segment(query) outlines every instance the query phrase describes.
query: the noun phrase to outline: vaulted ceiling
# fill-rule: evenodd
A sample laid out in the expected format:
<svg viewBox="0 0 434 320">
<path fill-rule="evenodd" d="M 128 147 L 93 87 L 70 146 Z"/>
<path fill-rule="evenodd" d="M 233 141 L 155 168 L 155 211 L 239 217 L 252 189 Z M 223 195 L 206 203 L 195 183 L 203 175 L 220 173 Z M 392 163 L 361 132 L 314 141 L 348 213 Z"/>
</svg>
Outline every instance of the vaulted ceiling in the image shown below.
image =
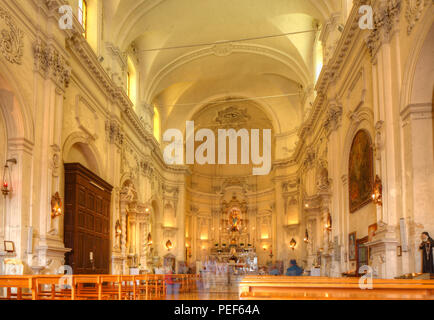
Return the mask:
<svg viewBox="0 0 434 320">
<path fill-rule="evenodd" d="M 115 43 L 125 50 L 133 44 L 136 50 L 141 82 L 140 102 L 154 103 L 160 110 L 163 130 L 167 127 L 182 126 L 202 107 L 213 101 L 232 96 L 248 98 L 268 96 L 274 97 L 256 101 L 271 118 L 276 133 L 288 132 L 300 125 L 302 118 L 300 88 L 312 86 L 315 81 L 315 48 L 318 31 L 254 40 L 226 42 L 227 41 L 296 32 L 314 30 L 334 13 L 341 10 L 341 0 L 154 0 L 112 0 L 106 4 L 105 16 L 111 22 L 104 27 L 109 29 Z M 168 47 L 182 47 L 168 50 L 149 50 Z M 191 44 L 199 46 L 184 47 Z M 295 94 L 281 97 L 289 93 Z"/>
</svg>

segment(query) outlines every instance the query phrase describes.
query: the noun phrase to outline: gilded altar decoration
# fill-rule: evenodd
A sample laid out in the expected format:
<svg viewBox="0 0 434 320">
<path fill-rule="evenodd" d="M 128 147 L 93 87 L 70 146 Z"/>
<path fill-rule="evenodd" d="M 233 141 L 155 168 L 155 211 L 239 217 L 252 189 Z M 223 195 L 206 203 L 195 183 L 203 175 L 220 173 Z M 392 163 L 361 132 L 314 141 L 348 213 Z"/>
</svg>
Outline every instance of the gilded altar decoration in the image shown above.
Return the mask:
<svg viewBox="0 0 434 320">
<path fill-rule="evenodd" d="M 53 219 L 57 217 L 62 215 L 62 201 L 58 192 L 57 192 L 52 196 L 51 203 L 51 218 Z"/>
<path fill-rule="evenodd" d="M 240 230 L 241 214 L 240 210 L 236 208 L 233 208 L 230 213 L 229 220 L 229 222 L 231 226 L 231 231 L 233 232 L 237 232 Z"/>
<path fill-rule="evenodd" d="M 373 175 L 373 151 L 370 137 L 366 131 L 362 130 L 355 135 L 351 149 L 349 161 L 349 200 L 350 212 L 353 213 L 367 204 L 372 201 Z"/>
</svg>

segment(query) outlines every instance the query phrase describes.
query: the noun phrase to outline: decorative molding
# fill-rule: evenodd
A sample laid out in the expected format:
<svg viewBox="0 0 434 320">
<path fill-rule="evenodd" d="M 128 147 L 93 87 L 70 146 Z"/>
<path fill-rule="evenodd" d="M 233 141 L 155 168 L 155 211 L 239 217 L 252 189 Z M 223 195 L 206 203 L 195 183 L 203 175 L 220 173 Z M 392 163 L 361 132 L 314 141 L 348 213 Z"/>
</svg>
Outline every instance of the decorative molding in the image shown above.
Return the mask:
<svg viewBox="0 0 434 320">
<path fill-rule="evenodd" d="M 38 39 L 34 42 L 33 46 L 34 64 L 35 72 L 39 72 L 44 78 L 48 78 L 52 79 L 59 89 L 63 91 L 68 87 L 71 75 L 71 68 L 69 64 L 65 58 L 52 45 L 48 45 L 40 39 Z"/>
<path fill-rule="evenodd" d="M 113 120 L 107 120 L 105 124 L 105 127 L 107 140 L 110 144 L 114 144 L 119 147 L 123 146 L 124 140 L 124 135 L 121 128 L 119 123 L 117 121 Z"/>
<path fill-rule="evenodd" d="M 384 127 L 384 121 L 379 120 L 375 125 L 375 142 L 374 151 L 376 159 L 379 160 L 381 159 L 381 151 L 383 150 L 384 144 L 384 139 L 383 135 Z"/>
<path fill-rule="evenodd" d="M 197 50 L 179 57 L 163 67 L 152 79 L 149 83 L 149 85 L 145 91 L 145 99 L 150 101 L 155 93 L 159 84 L 165 77 L 178 68 L 197 59 L 212 55 L 224 56 L 234 53 L 250 53 L 268 57 L 277 61 L 294 71 L 297 76 L 296 80 L 306 86 L 309 82 L 309 76 L 304 67 L 303 69 L 302 63 L 293 57 L 279 50 L 262 45 L 252 44 L 229 44 L 225 43 L 219 44 L 217 43 L 212 46 Z"/>
<path fill-rule="evenodd" d="M 335 131 L 340 127 L 342 120 L 343 108 L 341 104 L 336 102 L 331 104 L 330 105 L 328 109 L 326 119 L 324 123 L 324 127 L 327 133 L 327 135 L 329 135 L 334 131 Z"/>
<path fill-rule="evenodd" d="M 230 106 L 230 107 L 218 112 L 218 117 L 214 120 L 221 125 L 232 127 L 230 128 L 241 126 L 245 124 L 250 120 L 251 120 L 251 116 L 247 113 L 247 109 L 244 109 L 238 108 L 234 106 Z"/>
<path fill-rule="evenodd" d="M 409 124 L 411 120 L 416 120 L 433 119 L 432 104 L 433 103 L 429 102 L 427 103 L 410 104 L 402 110 L 400 114 L 401 116 L 402 126 L 404 127 Z"/>
<path fill-rule="evenodd" d="M 431 2 L 432 4 L 432 0 L 406 0 L 406 4 L 405 17 L 408 23 L 407 32 L 408 35 L 410 35 L 416 24 L 420 19 L 422 15 L 424 8 L 428 7 Z"/>
<path fill-rule="evenodd" d="M 401 9 L 401 0 L 389 0 L 387 1 L 378 1 L 378 5 L 377 9 L 374 14 L 374 28 L 369 34 L 365 41 L 370 54 L 372 63 L 375 64 L 377 63 L 376 56 L 383 43 L 388 43 L 393 35 L 395 27 L 399 25 L 399 21 Z"/>
<path fill-rule="evenodd" d="M 226 43 L 218 44 L 217 42 L 217 44 L 213 46 L 211 50 L 215 56 L 222 57 L 228 56 L 232 54 L 234 50 L 234 45 L 231 43 Z"/>
<path fill-rule="evenodd" d="M 7 27 L 9 27 L 10 31 L 5 29 L 1 30 L 0 37 L 0 53 L 4 56 L 6 60 L 13 64 L 22 65 L 23 49 L 24 45 L 23 40 L 24 35 L 21 29 L 18 28 L 9 12 L 4 9 L 0 7 L 0 19 L 4 20 Z"/>
<path fill-rule="evenodd" d="M 306 154 L 303 163 L 303 168 L 307 170 L 312 168 L 315 162 L 316 158 L 316 152 L 310 147 L 308 147 L 306 151 Z"/>
</svg>

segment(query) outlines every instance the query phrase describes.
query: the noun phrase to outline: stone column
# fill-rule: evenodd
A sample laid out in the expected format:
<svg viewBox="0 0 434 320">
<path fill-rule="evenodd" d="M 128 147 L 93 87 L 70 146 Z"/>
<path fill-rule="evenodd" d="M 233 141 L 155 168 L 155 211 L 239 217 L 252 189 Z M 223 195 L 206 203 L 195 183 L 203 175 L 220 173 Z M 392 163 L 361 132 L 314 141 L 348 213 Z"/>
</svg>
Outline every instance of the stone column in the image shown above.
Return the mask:
<svg viewBox="0 0 434 320">
<path fill-rule="evenodd" d="M 392 278 L 397 276 L 397 261 L 396 250 L 398 236 L 396 227 L 402 214 L 401 196 L 401 188 L 402 180 L 398 145 L 400 141 L 399 128 L 399 95 L 401 88 L 395 83 L 401 83 L 401 62 L 399 54 L 399 22 L 401 10 L 401 1 L 396 0 L 388 1 L 381 0 L 375 3 L 375 29 L 368 35 L 367 44 L 372 60 L 374 112 L 374 121 L 376 125 L 376 172 L 383 181 L 383 206 L 377 209 L 377 218 L 378 224 L 384 226 L 383 231 L 378 231 L 374 241 L 368 244 L 371 248 L 371 256 L 372 266 L 375 266 L 378 277 Z M 392 250 L 396 254 L 391 254 Z"/>
<path fill-rule="evenodd" d="M 47 266 L 48 272 L 55 273 L 64 263 L 64 253 L 70 250 L 64 248 L 63 237 L 63 216 L 53 219 L 50 214 L 51 210 L 50 198 L 57 192 L 64 198 L 63 181 L 63 170 L 61 166 L 61 146 L 63 115 L 63 96 L 68 85 L 71 71 L 64 52 L 54 44 L 48 44 L 39 39 L 33 44 L 35 81 L 35 123 L 37 123 L 35 135 L 35 154 L 33 168 L 34 189 L 33 202 L 34 212 L 40 216 L 34 216 L 33 226 L 39 235 L 39 240 L 35 249 L 38 257 L 38 266 Z M 27 224 L 21 222 L 22 227 Z"/>
</svg>

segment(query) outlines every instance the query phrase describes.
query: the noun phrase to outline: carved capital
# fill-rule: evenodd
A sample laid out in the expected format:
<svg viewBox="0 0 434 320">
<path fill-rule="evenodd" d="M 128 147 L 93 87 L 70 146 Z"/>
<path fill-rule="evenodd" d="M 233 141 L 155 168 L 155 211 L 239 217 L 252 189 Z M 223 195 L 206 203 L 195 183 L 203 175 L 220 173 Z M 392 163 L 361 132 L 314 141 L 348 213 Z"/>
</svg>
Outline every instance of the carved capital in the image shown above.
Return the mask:
<svg viewBox="0 0 434 320">
<path fill-rule="evenodd" d="M 416 24 L 419 20 L 422 15 L 424 9 L 428 7 L 431 3 L 432 5 L 432 0 L 406 0 L 406 4 L 405 17 L 407 21 L 408 25 L 407 30 L 408 35 L 410 35 L 412 31 Z"/>
<path fill-rule="evenodd" d="M 376 59 L 377 53 L 383 44 L 389 42 L 396 28 L 399 24 L 399 18 L 401 10 L 401 0 L 388 0 L 390 1 L 381 0 L 375 9 L 374 18 L 374 28 L 369 34 L 365 41 L 371 56 L 371 59 L 374 64 L 376 63 Z"/>
<path fill-rule="evenodd" d="M 105 126 L 106 131 L 106 135 L 108 142 L 112 144 L 116 144 L 119 148 L 123 145 L 124 141 L 124 136 L 118 122 L 113 120 L 107 120 Z"/>
<path fill-rule="evenodd" d="M 52 79 L 59 89 L 64 90 L 68 87 L 70 79 L 71 73 L 71 68 L 69 64 L 66 60 L 52 45 L 48 45 L 39 39 L 34 42 L 33 46 L 34 62 L 35 71 L 40 73 L 44 78 L 48 78 Z"/>
</svg>

